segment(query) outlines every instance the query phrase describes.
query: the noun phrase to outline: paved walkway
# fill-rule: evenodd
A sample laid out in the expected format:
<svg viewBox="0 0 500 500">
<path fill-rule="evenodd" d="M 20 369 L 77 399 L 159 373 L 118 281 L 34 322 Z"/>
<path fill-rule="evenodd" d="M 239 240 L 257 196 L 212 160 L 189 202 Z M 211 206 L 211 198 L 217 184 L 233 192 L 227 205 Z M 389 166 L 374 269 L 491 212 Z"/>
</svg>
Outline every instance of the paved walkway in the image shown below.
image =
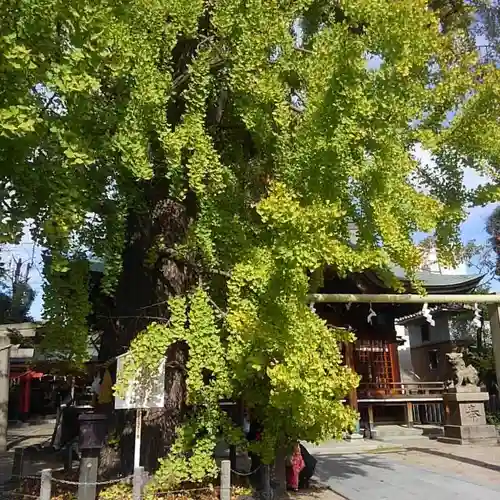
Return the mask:
<svg viewBox="0 0 500 500">
<path fill-rule="evenodd" d="M 312 487 L 311 489 L 305 490 L 299 490 L 299 492 L 287 492 L 285 496 L 284 495 L 284 500 L 343 500 L 345 499 L 328 488 L 320 487 Z"/>
<path fill-rule="evenodd" d="M 8 451 L 0 454 L 0 485 L 9 480 L 11 476 L 14 454 L 14 449 L 17 447 L 27 448 L 26 447 L 44 444 L 50 440 L 54 429 L 54 423 L 42 423 L 42 424 L 8 427 L 7 440 Z M 26 461 L 23 470 L 23 474 L 28 475 L 33 475 L 37 474 L 43 469 L 49 467 L 59 467 L 60 465 L 54 456 L 54 463 L 51 456 L 51 461 L 43 460 L 35 460 L 31 459 Z"/>
<path fill-rule="evenodd" d="M 500 446 L 458 445 L 443 443 L 433 440 L 422 439 L 411 442 L 405 443 L 404 448 L 408 450 L 413 450 L 425 452 L 429 455 L 439 456 L 445 458 L 450 458 L 471 465 L 479 466 L 500 472 Z"/>
<path fill-rule="evenodd" d="M 44 443 L 50 441 L 55 427 L 55 423 L 49 422 L 47 423 L 9 427 L 7 433 L 7 446 L 9 450 L 19 447 L 26 447 Z"/>
<path fill-rule="evenodd" d="M 415 464 L 407 465 L 383 454 L 373 455 L 351 455 L 319 456 L 316 474 L 321 481 L 327 484 L 332 490 L 350 500 L 413 500 L 417 499 L 434 500 L 454 500 L 459 497 L 469 500 L 498 500 L 500 496 L 500 484 L 483 484 L 440 471 L 434 471 Z"/>
<path fill-rule="evenodd" d="M 500 447 L 464 446 L 448 445 L 425 439 L 417 440 L 412 439 L 406 442 L 388 443 L 381 445 L 372 441 L 352 443 L 328 443 L 312 450 L 318 460 L 316 474 L 319 480 L 349 500 L 403 500 L 410 499 L 443 500 L 454 499 L 460 496 L 469 500 L 496 500 L 500 498 Z"/>
</svg>

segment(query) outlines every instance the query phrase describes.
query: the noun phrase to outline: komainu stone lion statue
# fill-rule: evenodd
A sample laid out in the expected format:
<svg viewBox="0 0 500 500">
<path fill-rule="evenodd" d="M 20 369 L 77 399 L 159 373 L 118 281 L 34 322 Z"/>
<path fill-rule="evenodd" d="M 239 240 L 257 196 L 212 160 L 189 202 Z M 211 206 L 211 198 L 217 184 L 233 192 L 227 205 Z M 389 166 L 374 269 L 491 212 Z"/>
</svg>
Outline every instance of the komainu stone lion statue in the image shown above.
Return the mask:
<svg viewBox="0 0 500 500">
<path fill-rule="evenodd" d="M 476 369 L 471 365 L 466 366 L 465 362 L 463 358 L 463 353 L 453 352 L 446 354 L 447 361 L 450 363 L 453 373 L 452 383 L 453 382 L 452 387 L 459 387 L 466 385 L 479 386 L 479 377 Z"/>
</svg>

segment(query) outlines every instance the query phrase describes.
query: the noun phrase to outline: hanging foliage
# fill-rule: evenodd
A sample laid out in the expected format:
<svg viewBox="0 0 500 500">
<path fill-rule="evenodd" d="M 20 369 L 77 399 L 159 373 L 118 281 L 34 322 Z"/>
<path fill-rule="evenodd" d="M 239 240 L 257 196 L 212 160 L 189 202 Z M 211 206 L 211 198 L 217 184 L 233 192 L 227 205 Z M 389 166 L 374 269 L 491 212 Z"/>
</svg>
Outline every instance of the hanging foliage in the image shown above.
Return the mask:
<svg viewBox="0 0 500 500">
<path fill-rule="evenodd" d="M 33 219 L 33 238 L 47 249 L 54 264 L 46 269 L 45 316 L 48 321 L 47 347 L 62 349 L 79 361 L 87 352 L 85 321 L 89 313 L 87 282 L 80 272 L 63 285 L 60 276 L 83 251 L 105 261 L 106 289 L 116 302 L 118 331 L 103 336 L 112 355 L 129 345 L 133 356 L 127 372 L 154 370 L 167 350 L 187 344 L 189 352 L 185 373 L 187 411 L 176 442 L 158 477 L 199 479 L 214 470 L 208 460 L 220 428 L 239 440 L 217 405 L 219 398 L 240 398 L 265 427 L 259 451 L 267 461 L 289 439 L 319 440 L 337 435 L 354 424 L 355 414 L 340 402 L 359 380 L 342 362 L 338 341 L 353 341 L 341 330 L 330 329 L 304 302 L 311 285 L 308 277 L 329 264 L 340 276 L 373 268 L 388 271 L 391 262 L 413 274 L 422 256 L 412 239 L 415 232 L 436 230 L 442 254 L 452 261 L 457 247 L 457 231 L 468 205 L 498 199 L 499 69 L 482 61 L 469 30 L 475 13 L 471 2 L 355 0 L 330 1 L 226 0 L 95 0 L 3 0 L 0 7 L 0 188 L 5 194 L 0 228 L 3 241 L 15 241 L 27 219 Z M 492 175 L 493 183 L 476 192 L 463 184 L 463 166 Z M 417 147 L 428 150 L 436 160 L 430 167 L 414 155 Z M 155 322 L 142 311 L 155 306 L 168 322 Z M 348 223 L 358 226 L 358 244 L 350 244 Z M 140 322 L 126 323 L 141 312 Z M 190 458 L 183 452 L 194 443 Z"/>
</svg>

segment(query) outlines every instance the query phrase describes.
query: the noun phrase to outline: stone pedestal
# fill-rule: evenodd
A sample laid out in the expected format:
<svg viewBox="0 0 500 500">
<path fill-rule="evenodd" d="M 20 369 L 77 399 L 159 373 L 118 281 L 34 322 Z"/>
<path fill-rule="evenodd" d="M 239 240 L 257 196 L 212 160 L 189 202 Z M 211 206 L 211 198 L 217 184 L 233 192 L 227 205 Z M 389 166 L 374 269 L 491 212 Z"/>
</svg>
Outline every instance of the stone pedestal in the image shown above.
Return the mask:
<svg viewBox="0 0 500 500">
<path fill-rule="evenodd" d="M 364 436 L 357 432 L 349 434 L 348 434 L 345 439 L 348 441 L 364 440 Z"/>
<path fill-rule="evenodd" d="M 445 411 L 445 415 L 444 436 L 437 438 L 442 442 L 456 444 L 487 444 L 494 445 L 498 444 L 497 432 L 495 426 L 486 424 L 485 403 L 489 397 L 488 393 L 482 392 L 479 387 L 471 386 L 462 386 L 464 387 L 453 388 L 443 393 L 443 400 Z"/>
<path fill-rule="evenodd" d="M 354 441 L 364 439 L 364 436 L 361 434 L 360 429 L 360 423 L 359 418 L 356 423 L 356 427 L 353 433 L 348 433 L 345 437 L 346 440 L 350 441 Z"/>
</svg>

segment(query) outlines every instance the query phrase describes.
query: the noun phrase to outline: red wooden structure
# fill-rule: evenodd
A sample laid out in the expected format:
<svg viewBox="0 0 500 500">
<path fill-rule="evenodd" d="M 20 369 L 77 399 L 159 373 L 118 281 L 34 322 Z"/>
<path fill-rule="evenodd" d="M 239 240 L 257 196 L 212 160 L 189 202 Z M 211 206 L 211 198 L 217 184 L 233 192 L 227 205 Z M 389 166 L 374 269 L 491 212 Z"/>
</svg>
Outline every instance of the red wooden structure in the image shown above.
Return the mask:
<svg viewBox="0 0 500 500">
<path fill-rule="evenodd" d="M 362 421 L 368 422 L 368 427 L 372 427 L 376 418 L 380 422 L 409 424 L 413 422 L 414 405 L 425 404 L 431 405 L 442 404 L 443 381 L 428 383 L 402 383 L 399 363 L 398 348 L 401 342 L 397 337 L 395 327 L 395 319 L 419 312 L 423 305 L 402 303 L 394 304 L 383 303 L 377 304 L 357 303 L 350 304 L 340 303 L 317 303 L 315 307 L 318 314 L 325 319 L 330 326 L 352 329 L 357 337 L 355 344 L 346 343 L 343 347 L 345 362 L 361 376 L 359 388 L 348 395 L 348 403 L 360 412 Z M 332 294 L 378 294 L 397 293 L 382 280 L 377 272 L 371 271 L 340 278 L 333 269 L 326 269 L 324 277 L 324 287 L 317 293 Z M 423 282 L 428 294 L 453 294 L 470 293 L 480 282 L 481 276 L 442 275 L 437 273 L 423 272 L 417 274 L 417 279 Z M 415 291 L 400 269 L 395 268 L 394 272 L 401 280 L 407 294 Z"/>
<path fill-rule="evenodd" d="M 18 408 L 19 414 L 25 416 L 30 413 L 31 401 L 31 383 L 33 379 L 41 379 L 44 375 L 43 373 L 34 371 L 29 369 L 23 372 L 11 372 L 9 375 L 10 380 L 16 380 L 20 385 L 19 405 Z"/>
</svg>

